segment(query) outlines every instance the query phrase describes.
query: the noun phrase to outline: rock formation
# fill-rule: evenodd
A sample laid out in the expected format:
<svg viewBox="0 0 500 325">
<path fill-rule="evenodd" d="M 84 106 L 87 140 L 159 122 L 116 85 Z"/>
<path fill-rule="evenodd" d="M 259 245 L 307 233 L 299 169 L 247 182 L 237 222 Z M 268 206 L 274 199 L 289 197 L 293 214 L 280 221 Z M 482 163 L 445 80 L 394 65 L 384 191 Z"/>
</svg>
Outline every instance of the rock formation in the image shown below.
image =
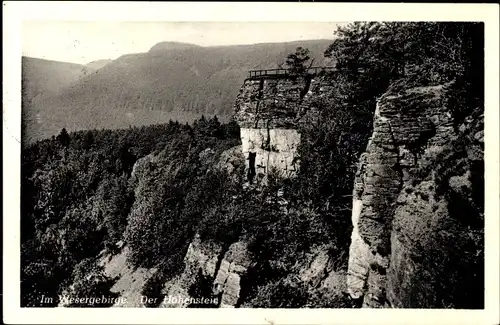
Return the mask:
<svg viewBox="0 0 500 325">
<path fill-rule="evenodd" d="M 163 291 L 165 295 L 182 299 L 190 298 L 189 290 L 191 286 L 196 285 L 197 274 L 201 273 L 202 276 L 213 279 L 217 271 L 217 267 L 218 257 L 221 251 L 221 247 L 220 246 L 205 242 L 201 242 L 197 235 L 190 244 L 184 258 L 184 268 L 183 272 L 166 283 Z M 186 307 L 185 299 L 183 302 L 176 301 L 163 304 L 159 307 L 173 308 Z"/>
<path fill-rule="evenodd" d="M 241 277 L 246 273 L 251 262 L 251 257 L 245 241 L 239 241 L 232 244 L 224 255 L 214 281 L 214 293 L 221 297 L 220 306 L 223 307 L 227 307 L 231 308 L 236 306 L 240 297 L 241 283 Z"/>
<path fill-rule="evenodd" d="M 451 84 L 430 87 L 414 87 L 397 92 L 389 91 L 379 99 L 375 113 L 373 134 L 365 152 L 361 157 L 354 186 L 352 216 L 353 228 L 349 259 L 348 290 L 353 299 L 362 299 L 365 307 L 441 308 L 448 307 L 460 308 L 461 303 L 468 297 L 482 296 L 482 274 L 476 273 L 478 269 L 466 268 L 473 264 L 482 265 L 482 242 L 483 212 L 481 208 L 482 200 L 479 193 L 482 186 L 483 147 L 482 114 L 478 109 L 460 125 L 449 99 L 453 95 Z"/>
<path fill-rule="evenodd" d="M 300 124 L 306 122 L 311 116 L 311 107 L 309 100 L 311 89 L 319 90 L 322 78 L 311 75 L 306 76 L 286 77 L 263 76 L 259 79 L 246 79 L 236 100 L 234 120 L 240 125 L 242 145 L 242 151 L 247 161 L 246 172 L 251 183 L 257 175 L 257 179 L 265 175 L 272 169 L 286 177 L 294 177 L 299 164 L 297 149 L 300 142 Z"/>
<path fill-rule="evenodd" d="M 166 283 L 164 291 L 167 296 L 175 297 L 181 299 L 190 298 L 189 289 L 200 284 L 196 282 L 197 274 L 208 280 L 212 288 L 212 298 L 216 298 L 219 307 L 226 308 L 234 308 L 238 301 L 240 293 L 240 284 L 241 276 L 246 272 L 251 261 L 250 255 L 244 241 L 238 241 L 225 248 L 215 244 L 206 242 L 202 242 L 197 235 L 190 244 L 184 260 L 185 267 L 182 273 Z M 171 308 L 182 307 L 186 307 L 187 303 L 168 303 L 161 306 Z"/>
</svg>

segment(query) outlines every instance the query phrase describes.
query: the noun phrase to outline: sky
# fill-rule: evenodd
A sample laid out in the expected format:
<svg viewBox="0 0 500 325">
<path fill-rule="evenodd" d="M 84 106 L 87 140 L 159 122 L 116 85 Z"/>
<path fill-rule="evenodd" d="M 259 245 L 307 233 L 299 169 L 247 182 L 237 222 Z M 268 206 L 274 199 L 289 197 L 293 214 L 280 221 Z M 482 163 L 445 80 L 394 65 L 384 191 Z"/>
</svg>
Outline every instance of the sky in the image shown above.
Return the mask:
<svg viewBox="0 0 500 325">
<path fill-rule="evenodd" d="M 333 33 L 338 24 L 330 22 L 133 22 L 99 21 L 84 22 L 70 21 L 52 21 L 24 21 L 22 27 L 22 52 L 24 56 L 60 61 L 84 64 L 101 59 L 114 59 L 124 54 L 146 52 L 156 43 L 164 41 L 175 41 L 195 44 L 204 46 L 246 44 L 273 42 L 281 42 L 314 39 L 333 39 Z"/>
</svg>

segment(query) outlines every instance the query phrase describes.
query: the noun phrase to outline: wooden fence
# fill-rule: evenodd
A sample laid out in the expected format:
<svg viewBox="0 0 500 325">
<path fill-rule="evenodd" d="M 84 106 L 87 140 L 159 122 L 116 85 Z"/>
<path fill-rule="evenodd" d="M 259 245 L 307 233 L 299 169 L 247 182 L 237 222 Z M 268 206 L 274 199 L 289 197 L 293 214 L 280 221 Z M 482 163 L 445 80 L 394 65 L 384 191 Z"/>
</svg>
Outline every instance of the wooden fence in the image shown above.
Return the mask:
<svg viewBox="0 0 500 325">
<path fill-rule="evenodd" d="M 268 77 L 287 76 L 292 75 L 290 69 L 262 69 L 260 70 L 251 70 L 249 71 L 248 78 L 257 78 Z M 316 67 L 311 67 L 307 69 L 307 73 L 310 74 L 315 75 L 321 72 L 331 71 L 335 71 L 335 68 L 331 67 L 324 67 L 314 66 Z"/>
</svg>

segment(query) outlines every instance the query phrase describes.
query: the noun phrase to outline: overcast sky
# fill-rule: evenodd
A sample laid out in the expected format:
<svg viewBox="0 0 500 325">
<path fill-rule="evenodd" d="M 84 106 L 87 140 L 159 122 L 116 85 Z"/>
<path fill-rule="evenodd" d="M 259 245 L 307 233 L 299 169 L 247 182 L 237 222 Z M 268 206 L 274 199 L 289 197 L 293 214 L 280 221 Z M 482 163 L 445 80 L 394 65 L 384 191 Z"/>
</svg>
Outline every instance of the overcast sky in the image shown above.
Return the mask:
<svg viewBox="0 0 500 325">
<path fill-rule="evenodd" d="M 124 54 L 131 53 L 146 52 L 156 43 L 164 41 L 173 41 L 191 43 L 205 46 L 239 44 L 249 44 L 267 42 L 279 42 L 314 39 L 332 39 L 334 31 L 337 27 L 338 23 L 316 22 L 311 23 L 305 22 L 233 22 L 112 22 L 93 22 L 31 21 L 23 23 L 23 55 L 32 57 L 83 64 L 100 59 L 114 59 Z"/>
</svg>

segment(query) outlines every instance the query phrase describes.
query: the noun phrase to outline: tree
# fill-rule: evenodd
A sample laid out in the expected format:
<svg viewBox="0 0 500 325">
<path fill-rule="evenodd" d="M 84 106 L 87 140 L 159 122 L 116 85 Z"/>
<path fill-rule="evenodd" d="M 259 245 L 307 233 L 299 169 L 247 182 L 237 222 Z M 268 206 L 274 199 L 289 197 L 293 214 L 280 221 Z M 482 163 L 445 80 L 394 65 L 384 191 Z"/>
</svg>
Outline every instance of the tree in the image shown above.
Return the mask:
<svg viewBox="0 0 500 325">
<path fill-rule="evenodd" d="M 108 307 L 112 306 L 114 302 L 113 298 L 117 298 L 119 294 L 109 291 L 115 282 L 107 277 L 102 266 L 98 265 L 96 261 L 92 258 L 83 259 L 83 260 L 75 266 L 73 273 L 73 284 L 68 293 L 68 298 L 77 298 L 76 302 L 70 302 L 68 307 Z M 90 300 L 79 301 L 80 298 L 99 298 L 104 297 L 108 299 L 104 301 L 94 301 L 94 299 Z"/>
<path fill-rule="evenodd" d="M 85 149 L 90 149 L 91 147 L 94 143 L 94 139 L 93 132 L 89 130 L 89 131 L 86 132 L 84 136 L 83 145 L 82 147 Z"/>
<path fill-rule="evenodd" d="M 300 47 L 297 47 L 295 52 L 288 55 L 285 62 L 286 67 L 290 70 L 290 74 L 297 75 L 302 74 L 306 72 L 308 67 L 306 65 L 309 60 L 310 62 L 309 49 Z"/>
<path fill-rule="evenodd" d="M 255 308 L 300 308 L 305 306 L 308 300 L 310 295 L 305 284 L 301 283 L 295 284 L 291 284 L 287 283 L 283 280 L 277 280 L 266 284 L 259 287 L 256 297 L 250 302 L 251 306 Z"/>
<path fill-rule="evenodd" d="M 228 123 L 223 125 L 223 127 L 224 133 L 226 138 L 237 139 L 239 140 L 240 136 L 240 128 L 237 122 L 233 120 Z"/>
<path fill-rule="evenodd" d="M 62 146 L 66 147 L 70 142 L 70 137 L 66 129 L 64 128 L 63 128 L 60 133 L 57 137 L 57 139 L 60 143 Z"/>
<path fill-rule="evenodd" d="M 223 130 L 219 121 L 216 115 L 215 115 L 210 119 L 208 121 L 208 128 L 209 136 L 211 136 L 219 138 L 223 136 Z"/>
<path fill-rule="evenodd" d="M 418 78 L 418 83 L 441 83 L 449 81 L 465 74 L 471 60 L 475 60 L 476 67 L 469 70 L 477 74 L 481 69 L 479 59 L 483 55 L 474 55 L 482 51 L 482 25 L 474 23 L 429 22 L 356 22 L 339 28 L 335 33 L 336 38 L 324 53 L 325 57 L 335 59 L 338 69 L 372 77 L 384 75 L 391 81 L 410 76 Z"/>
</svg>

